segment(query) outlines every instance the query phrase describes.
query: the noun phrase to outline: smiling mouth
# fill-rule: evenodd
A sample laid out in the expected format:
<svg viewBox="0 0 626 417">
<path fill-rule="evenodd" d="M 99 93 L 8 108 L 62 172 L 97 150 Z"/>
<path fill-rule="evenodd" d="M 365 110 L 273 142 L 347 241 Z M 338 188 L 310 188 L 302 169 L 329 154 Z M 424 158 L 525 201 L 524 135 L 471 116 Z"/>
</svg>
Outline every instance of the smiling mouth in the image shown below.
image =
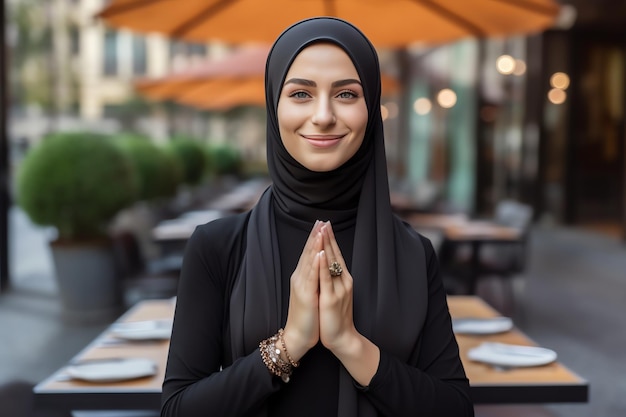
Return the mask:
<svg viewBox="0 0 626 417">
<path fill-rule="evenodd" d="M 342 134 L 343 135 L 302 135 L 303 138 L 313 146 L 320 148 L 326 148 L 331 147 L 340 142 L 346 135 Z"/>
</svg>

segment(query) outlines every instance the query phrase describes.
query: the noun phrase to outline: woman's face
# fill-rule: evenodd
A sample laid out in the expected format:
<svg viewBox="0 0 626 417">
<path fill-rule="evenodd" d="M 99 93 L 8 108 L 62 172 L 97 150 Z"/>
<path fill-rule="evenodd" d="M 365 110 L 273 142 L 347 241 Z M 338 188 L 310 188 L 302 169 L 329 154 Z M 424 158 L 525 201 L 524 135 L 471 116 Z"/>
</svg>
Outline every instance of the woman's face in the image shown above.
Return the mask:
<svg viewBox="0 0 626 417">
<path fill-rule="evenodd" d="M 278 103 L 277 114 L 280 133 L 283 144 L 292 157 L 311 171 L 324 172 L 333 170 L 341 166 L 355 154 L 363 142 L 368 118 L 368 113 L 359 76 L 350 58 L 340 47 L 327 43 L 321 43 L 308 46 L 296 57 L 287 74 Z"/>
</svg>

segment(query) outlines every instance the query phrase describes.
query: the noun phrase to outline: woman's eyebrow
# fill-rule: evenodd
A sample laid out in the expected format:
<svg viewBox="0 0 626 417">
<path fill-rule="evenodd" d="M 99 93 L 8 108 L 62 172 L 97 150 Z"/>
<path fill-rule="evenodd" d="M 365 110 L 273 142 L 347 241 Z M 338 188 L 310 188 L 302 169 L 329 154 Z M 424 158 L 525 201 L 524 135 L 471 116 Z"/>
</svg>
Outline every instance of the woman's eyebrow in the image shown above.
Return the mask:
<svg viewBox="0 0 626 417">
<path fill-rule="evenodd" d="M 286 81 L 285 81 L 284 85 L 292 84 L 305 85 L 303 86 L 315 87 L 317 84 L 313 81 L 305 79 L 297 78 L 292 78 Z"/>
<path fill-rule="evenodd" d="M 286 81 L 285 81 L 284 85 L 295 84 L 312 87 L 316 87 L 317 85 L 315 81 L 305 79 L 297 78 L 292 78 Z M 339 80 L 332 83 L 331 86 L 334 88 L 341 87 L 347 85 L 353 84 L 357 84 L 361 85 L 360 81 L 356 79 L 347 79 L 343 80 Z"/>
<path fill-rule="evenodd" d="M 359 80 L 355 79 L 344 79 L 346 80 L 341 80 L 333 82 L 331 85 L 333 88 L 340 87 L 352 84 L 357 84 L 361 85 L 361 83 Z"/>
</svg>

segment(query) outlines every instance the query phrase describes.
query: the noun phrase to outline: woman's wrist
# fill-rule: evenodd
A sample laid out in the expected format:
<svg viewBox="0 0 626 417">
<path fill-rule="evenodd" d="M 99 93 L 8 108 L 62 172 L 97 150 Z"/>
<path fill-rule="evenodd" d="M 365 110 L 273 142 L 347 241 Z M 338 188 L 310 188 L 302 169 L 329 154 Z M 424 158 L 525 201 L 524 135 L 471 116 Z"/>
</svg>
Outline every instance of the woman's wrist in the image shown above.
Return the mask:
<svg viewBox="0 0 626 417">
<path fill-rule="evenodd" d="M 304 343 L 300 337 L 294 332 L 285 327 L 282 333 L 282 340 L 285 345 L 285 350 L 287 350 L 291 359 L 295 362 L 299 362 L 300 360 L 306 353 L 311 347 Z M 288 361 L 289 359 L 282 351 L 281 354 L 282 358 Z"/>
<path fill-rule="evenodd" d="M 335 355 L 348 371 L 356 382 L 363 386 L 368 386 L 371 380 L 377 371 L 380 360 L 380 350 L 375 344 L 355 330 L 355 332 L 351 334 L 330 350 Z"/>
<path fill-rule="evenodd" d="M 358 357 L 363 349 L 363 344 L 365 339 L 355 328 L 353 332 L 346 333 L 331 346 L 326 346 L 337 358 L 353 356 L 351 357 Z"/>
</svg>

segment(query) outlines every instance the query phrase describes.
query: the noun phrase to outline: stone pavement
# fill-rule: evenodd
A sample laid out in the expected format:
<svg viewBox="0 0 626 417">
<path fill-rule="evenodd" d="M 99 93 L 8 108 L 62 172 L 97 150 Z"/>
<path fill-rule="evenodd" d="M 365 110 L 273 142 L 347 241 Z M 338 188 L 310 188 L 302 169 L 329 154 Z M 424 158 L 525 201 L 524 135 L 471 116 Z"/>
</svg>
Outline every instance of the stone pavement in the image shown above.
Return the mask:
<svg viewBox="0 0 626 417">
<path fill-rule="evenodd" d="M 597 417 L 626 416 L 626 304 L 624 298 L 626 287 L 626 245 L 614 238 L 579 230 L 563 228 L 535 227 L 532 234 L 529 269 L 525 275 L 524 317 L 516 317 L 518 325 L 540 345 L 556 350 L 561 361 L 574 371 L 590 381 L 590 402 L 586 404 L 503 406 L 482 406 L 477 409 L 478 416 Z M 52 231 L 33 226 L 21 211 L 14 209 L 11 214 L 12 267 L 14 287 L 9 293 L 0 296 L 0 383 L 16 379 L 37 383 L 61 366 L 104 329 L 104 325 L 85 326 L 67 325 L 61 321 L 52 265 L 47 243 Z M 494 304 L 498 300 L 492 297 L 497 286 L 487 281 L 479 288 L 482 294 Z"/>
<path fill-rule="evenodd" d="M 34 226 L 21 210 L 13 208 L 10 213 L 10 264 L 12 287 L 8 293 L 0 295 L 0 330 L 1 334 L 0 353 L 0 384 L 16 379 L 34 383 L 39 381 L 62 365 L 104 329 L 105 325 L 79 326 L 66 325 L 61 320 L 61 310 L 58 298 L 51 256 L 48 246 L 48 240 L 53 237 L 53 230 Z"/>
</svg>

